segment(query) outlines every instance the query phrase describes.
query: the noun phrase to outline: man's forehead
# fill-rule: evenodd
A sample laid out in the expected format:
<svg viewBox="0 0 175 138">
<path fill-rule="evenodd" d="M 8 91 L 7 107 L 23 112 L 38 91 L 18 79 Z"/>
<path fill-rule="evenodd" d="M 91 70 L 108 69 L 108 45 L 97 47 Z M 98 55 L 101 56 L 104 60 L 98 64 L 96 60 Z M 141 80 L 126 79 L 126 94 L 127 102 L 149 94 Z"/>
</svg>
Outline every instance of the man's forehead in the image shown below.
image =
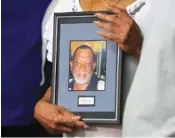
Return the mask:
<svg viewBox="0 0 175 138">
<path fill-rule="evenodd" d="M 91 60 L 91 59 L 93 55 L 91 50 L 87 49 L 78 49 L 76 53 L 75 58 L 87 58 Z"/>
</svg>

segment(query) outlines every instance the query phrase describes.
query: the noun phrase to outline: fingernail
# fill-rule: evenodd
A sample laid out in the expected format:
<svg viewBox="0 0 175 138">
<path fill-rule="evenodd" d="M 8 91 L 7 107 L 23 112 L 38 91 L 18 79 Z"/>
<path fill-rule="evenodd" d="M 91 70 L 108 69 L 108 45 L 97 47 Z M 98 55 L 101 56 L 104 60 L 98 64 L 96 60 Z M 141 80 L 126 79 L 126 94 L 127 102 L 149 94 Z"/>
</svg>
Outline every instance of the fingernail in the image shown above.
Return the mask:
<svg viewBox="0 0 175 138">
<path fill-rule="evenodd" d="M 84 128 L 89 128 L 89 126 L 88 125 L 84 125 Z"/>
<path fill-rule="evenodd" d="M 94 23 L 98 25 L 99 23 L 99 21 L 94 21 Z"/>
<path fill-rule="evenodd" d="M 95 13 L 95 16 L 101 16 L 101 13 Z"/>
<path fill-rule="evenodd" d="M 82 117 L 78 116 L 75 116 L 74 119 L 80 119 Z"/>
<path fill-rule="evenodd" d="M 103 33 L 99 31 L 97 33 L 101 35 Z"/>
</svg>

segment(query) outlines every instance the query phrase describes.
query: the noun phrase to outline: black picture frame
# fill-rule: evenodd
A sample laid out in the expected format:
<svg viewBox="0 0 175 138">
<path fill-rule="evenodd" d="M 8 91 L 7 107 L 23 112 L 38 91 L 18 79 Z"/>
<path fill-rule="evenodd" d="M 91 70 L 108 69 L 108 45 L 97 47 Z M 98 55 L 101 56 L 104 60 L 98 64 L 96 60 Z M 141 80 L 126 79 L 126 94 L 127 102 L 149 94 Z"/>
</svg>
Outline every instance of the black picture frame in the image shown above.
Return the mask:
<svg viewBox="0 0 175 138">
<path fill-rule="evenodd" d="M 99 20 L 95 15 L 96 12 L 106 13 L 108 14 L 112 14 L 114 13 L 103 11 L 98 11 L 94 12 L 77 12 L 59 13 L 55 13 L 54 16 L 54 24 L 53 31 L 54 29 L 53 38 L 53 66 L 52 79 L 52 83 L 51 100 L 52 104 L 59 104 L 58 102 L 58 98 L 57 98 L 59 94 L 58 87 L 59 89 L 59 79 L 58 81 L 59 75 L 59 68 L 60 48 L 59 41 L 60 43 L 60 24 L 67 23 L 67 24 L 76 23 L 93 23 L 94 20 Z M 108 99 L 111 100 L 115 100 L 115 112 L 72 112 L 79 115 L 81 115 L 83 121 L 90 124 L 116 124 L 121 125 L 121 85 L 122 71 L 121 73 L 122 65 L 122 52 L 118 45 L 117 48 L 117 54 L 116 59 L 117 65 L 115 81 L 116 85 L 115 90 L 115 95 L 114 99 Z M 78 107 L 82 107 L 77 104 L 77 102 L 77 101 L 74 102 L 78 105 L 76 106 Z M 77 100 L 80 96 L 77 96 Z M 96 99 L 97 97 L 98 96 L 94 96 Z M 95 104 L 95 102 L 93 106 L 97 105 Z M 92 96 L 94 95 L 90 95 L 90 96 L 94 97 Z M 85 97 L 87 96 L 86 94 Z M 118 97 L 117 99 L 115 98 Z"/>
</svg>

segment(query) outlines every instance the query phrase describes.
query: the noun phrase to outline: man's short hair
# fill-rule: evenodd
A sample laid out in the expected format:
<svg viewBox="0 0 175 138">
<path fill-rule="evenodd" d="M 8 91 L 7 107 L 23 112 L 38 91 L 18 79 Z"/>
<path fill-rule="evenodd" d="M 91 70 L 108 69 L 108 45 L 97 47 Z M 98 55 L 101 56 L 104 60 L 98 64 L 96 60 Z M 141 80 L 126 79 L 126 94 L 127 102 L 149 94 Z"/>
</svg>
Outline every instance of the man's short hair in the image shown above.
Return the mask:
<svg viewBox="0 0 175 138">
<path fill-rule="evenodd" d="M 82 45 L 78 47 L 75 51 L 72 58 L 73 61 L 78 50 L 82 49 L 86 49 L 91 51 L 92 52 L 93 60 L 94 62 L 94 53 L 92 49 L 92 48 L 87 45 Z"/>
</svg>

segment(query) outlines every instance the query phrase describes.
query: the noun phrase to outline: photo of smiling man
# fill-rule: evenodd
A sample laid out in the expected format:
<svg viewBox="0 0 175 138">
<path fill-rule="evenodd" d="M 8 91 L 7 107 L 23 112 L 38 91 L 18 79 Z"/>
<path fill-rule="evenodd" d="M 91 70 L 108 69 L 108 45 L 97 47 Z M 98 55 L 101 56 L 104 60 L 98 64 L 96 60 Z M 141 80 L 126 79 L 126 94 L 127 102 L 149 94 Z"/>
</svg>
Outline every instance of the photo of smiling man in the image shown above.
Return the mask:
<svg viewBox="0 0 175 138">
<path fill-rule="evenodd" d="M 69 91 L 81 91 L 79 92 L 86 91 L 94 91 L 105 90 L 106 66 L 106 41 L 72 41 L 70 44 L 70 59 L 69 78 Z"/>
</svg>

